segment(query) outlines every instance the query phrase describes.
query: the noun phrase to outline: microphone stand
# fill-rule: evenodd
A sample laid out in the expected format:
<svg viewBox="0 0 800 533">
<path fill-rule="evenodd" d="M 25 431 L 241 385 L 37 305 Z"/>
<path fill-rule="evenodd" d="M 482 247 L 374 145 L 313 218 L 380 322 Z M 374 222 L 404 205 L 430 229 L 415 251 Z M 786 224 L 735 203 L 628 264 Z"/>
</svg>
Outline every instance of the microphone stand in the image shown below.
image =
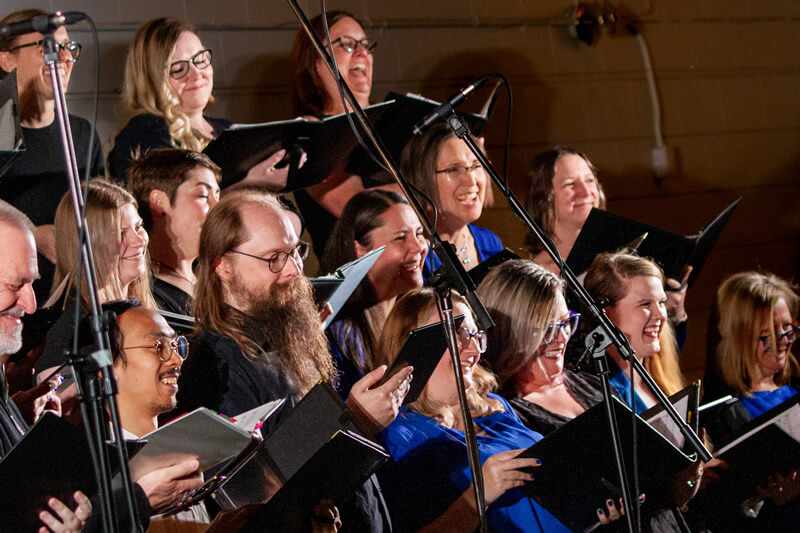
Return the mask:
<svg viewBox="0 0 800 533">
<path fill-rule="evenodd" d="M 570 290 L 581 302 L 597 322 L 604 338 L 593 338 L 596 344 L 606 343 L 603 347 L 614 344 L 622 357 L 630 362 L 633 367 L 654 394 L 659 402 L 703 461 L 711 460 L 711 455 L 697 435 L 680 416 L 646 370 L 634 355 L 627 339 L 603 312 L 561 258 L 557 248 L 547 235 L 538 226 L 518 200 L 471 137 L 468 129 L 454 111 L 450 116 L 445 119 L 454 132 L 470 149 L 506 198 L 512 210 L 539 239 L 547 252 L 559 268 Z M 609 418 L 609 427 L 615 447 L 615 456 L 626 510 L 633 510 L 632 501 L 638 502 L 638 498 L 631 495 L 622 459 L 622 449 L 610 402 L 607 363 L 603 354 L 595 353 L 595 360 L 604 383 L 604 400 Z M 631 513 L 626 511 L 626 519 L 630 530 L 634 531 Z"/>
<path fill-rule="evenodd" d="M 43 54 L 45 63 L 48 67 L 55 100 L 55 112 L 61 136 L 66 165 L 66 170 L 77 229 L 81 242 L 81 265 L 86 285 L 91 316 L 91 324 L 95 342 L 95 351 L 88 358 L 69 356 L 75 374 L 89 448 L 94 455 L 98 488 L 101 493 L 103 530 L 110 532 L 119 532 L 112 490 L 111 471 L 105 436 L 107 429 L 102 407 L 103 398 L 107 401 L 118 458 L 126 506 L 131 519 L 131 530 L 137 532 L 142 530 L 135 508 L 126 447 L 122 435 L 115 395 L 117 390 L 107 332 L 101 315 L 96 274 L 92 252 L 82 215 L 84 211 L 77 161 L 69 120 L 64 88 L 58 68 L 60 53 L 53 35 L 58 26 L 54 26 L 43 32 Z M 89 404 L 88 414 L 85 402 Z"/>
<path fill-rule="evenodd" d="M 464 388 L 456 339 L 456 328 L 453 318 L 450 288 L 455 289 L 467 299 L 481 327 L 485 330 L 494 325 L 491 318 L 475 293 L 475 285 L 458 260 L 453 246 L 441 239 L 428 219 L 422 206 L 407 182 L 401 175 L 399 170 L 346 83 L 340 83 L 340 89 L 367 137 L 375 147 L 381 160 L 400 187 L 423 226 L 430 236 L 432 248 L 440 259 L 446 275 L 442 283 L 447 285 L 436 291 L 439 307 L 443 311 L 445 328 L 456 377 L 468 456 L 481 531 L 485 533 L 488 529 L 486 514 L 482 471 L 473 424 Z M 287 0 L 304 30 L 334 78 L 338 80 L 333 61 L 305 15 L 296 0 Z"/>
</svg>

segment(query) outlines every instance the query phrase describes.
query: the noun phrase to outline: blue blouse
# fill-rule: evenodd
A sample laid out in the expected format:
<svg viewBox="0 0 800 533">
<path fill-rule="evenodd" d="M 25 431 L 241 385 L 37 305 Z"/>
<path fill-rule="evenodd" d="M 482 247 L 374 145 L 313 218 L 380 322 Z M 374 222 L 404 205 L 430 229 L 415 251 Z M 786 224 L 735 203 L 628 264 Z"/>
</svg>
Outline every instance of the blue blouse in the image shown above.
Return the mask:
<svg viewBox="0 0 800 533">
<path fill-rule="evenodd" d="M 382 432 L 384 442 L 394 461 L 379 473 L 382 488 L 397 531 L 415 531 L 439 517 L 471 486 L 471 477 L 463 432 L 442 426 L 438 421 L 404 407 L 395 421 Z M 505 532 L 557 532 L 569 530 L 547 511 L 525 495 L 519 488 L 508 491 L 490 506 L 487 513 L 490 529 Z M 529 447 L 541 439 L 541 435 L 525 427 L 507 402 L 498 396 L 490 393 L 490 397 L 501 402 L 505 411 L 473 419 L 484 434 L 476 436 L 481 463 L 497 453 Z"/>
<path fill-rule="evenodd" d="M 467 226 L 474 240 L 480 263 L 503 250 L 503 246 L 499 237 L 489 230 L 478 227 L 471 224 Z M 441 262 L 434 252 L 432 254 L 432 250 L 429 246 L 428 257 L 424 262 L 423 269 L 423 280 L 431 276 L 431 260 L 433 263 L 433 272 L 441 266 Z"/>
<path fill-rule="evenodd" d="M 630 409 L 630 403 L 631 383 L 626 373 L 610 361 L 610 370 L 612 374 L 610 381 L 611 386 L 616 390 L 619 396 Z M 648 409 L 646 405 L 639 395 L 634 391 L 634 396 L 635 410 L 636 414 L 640 414 Z"/>
<path fill-rule="evenodd" d="M 789 384 L 773 391 L 751 391 L 752 396 L 740 396 L 739 399 L 751 417 L 755 418 L 767 411 L 777 406 L 797 394 L 799 392 L 793 388 Z"/>
</svg>

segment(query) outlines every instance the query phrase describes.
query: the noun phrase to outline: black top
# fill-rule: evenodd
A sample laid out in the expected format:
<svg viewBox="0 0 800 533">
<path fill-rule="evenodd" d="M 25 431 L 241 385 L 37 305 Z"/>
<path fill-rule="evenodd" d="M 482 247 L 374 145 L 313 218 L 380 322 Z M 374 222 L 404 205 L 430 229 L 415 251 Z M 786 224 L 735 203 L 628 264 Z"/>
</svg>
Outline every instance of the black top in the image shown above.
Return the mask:
<svg viewBox="0 0 800 533">
<path fill-rule="evenodd" d="M 178 287 L 158 278 L 154 276 L 152 278 L 152 293 L 159 309 L 178 314 L 189 315 L 189 306 L 191 302 L 191 295 Z"/>
<path fill-rule="evenodd" d="M 28 429 L 27 425 L 12 399 L 7 396 L 5 376 L 0 366 L 0 459 L 1 461 L 20 440 Z"/>
<path fill-rule="evenodd" d="M 29 217 L 36 226 L 52 224 L 57 206 L 69 189 L 69 185 L 66 177 L 65 164 L 58 123 L 55 119 L 51 124 L 42 128 L 22 128 L 24 141 L 26 149 L 0 179 L 0 197 L 19 209 Z M 104 174 L 103 154 L 98 134 L 84 118 L 68 115 L 80 174 L 83 178 L 87 158 L 89 141 L 93 132 L 94 140 L 91 162 L 91 177 Z"/>
<path fill-rule="evenodd" d="M 525 426 L 545 436 L 567 423 L 571 419 L 522 398 L 518 397 L 509 401 Z M 603 401 L 601 382 L 597 376 L 586 372 L 576 373 L 564 368 L 564 384 L 571 396 L 586 410 Z"/>
<path fill-rule="evenodd" d="M 131 161 L 133 153 L 138 150 L 143 151 L 152 148 L 167 148 L 174 147 L 169 132 L 168 126 L 163 118 L 149 113 L 144 113 L 132 117 L 126 126 L 115 137 L 114 146 L 108 156 L 108 166 L 110 175 L 116 179 L 126 183 L 125 173 Z M 213 137 L 217 137 L 222 131 L 230 126 L 233 122 L 220 118 L 204 117 L 213 128 Z"/>
<path fill-rule="evenodd" d="M 69 296 L 60 315 L 48 332 L 46 336 L 44 351 L 35 364 L 35 372 L 38 374 L 47 369 L 59 366 L 66 361 L 65 350 L 72 349 L 73 341 L 75 330 L 75 301 L 74 296 Z M 82 307 L 81 314 L 81 320 L 86 316 L 86 312 Z"/>
</svg>

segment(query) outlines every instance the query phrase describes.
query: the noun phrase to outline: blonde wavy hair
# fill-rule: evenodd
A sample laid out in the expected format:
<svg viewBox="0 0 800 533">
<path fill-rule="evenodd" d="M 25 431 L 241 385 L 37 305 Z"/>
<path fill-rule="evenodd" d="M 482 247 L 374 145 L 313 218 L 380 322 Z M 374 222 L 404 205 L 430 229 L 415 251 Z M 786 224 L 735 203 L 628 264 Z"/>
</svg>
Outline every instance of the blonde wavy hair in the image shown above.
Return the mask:
<svg viewBox="0 0 800 533">
<path fill-rule="evenodd" d="M 597 256 L 588 270 L 584 282 L 584 287 L 595 300 L 605 299 L 612 307 L 628 294 L 628 280 L 634 277 L 645 276 L 658 278 L 663 285 L 665 280 L 663 272 L 660 267 L 651 260 L 624 253 L 604 253 Z M 674 331 L 670 325 L 661 329 L 660 340 L 660 351 L 645 359 L 644 365 L 662 391 L 668 396 L 678 392 L 685 387 L 686 383 L 680 369 L 677 344 Z"/>
<path fill-rule="evenodd" d="M 201 153 L 210 140 L 192 129 L 189 117 L 183 112 L 179 98 L 169 82 L 169 69 L 177 41 L 183 32 L 197 33 L 195 26 L 185 20 L 167 17 L 160 17 L 149 21 L 139 28 L 129 48 L 125 65 L 123 88 L 123 100 L 129 109 L 135 113 L 150 113 L 163 118 L 167 124 L 172 146 Z M 210 106 L 213 102 L 213 95 L 208 102 Z"/>
<path fill-rule="evenodd" d="M 391 365 L 411 331 L 425 324 L 436 310 L 434 290 L 428 288 L 411 290 L 397 301 L 385 323 L 376 354 L 376 365 Z M 487 416 L 496 411 L 505 411 L 500 401 L 488 397 L 488 393 L 496 389 L 497 381 L 493 374 L 478 364 L 473 371 L 473 385 L 467 392 L 467 398 L 472 416 L 477 417 Z M 408 406 L 414 411 L 437 420 L 444 426 L 451 428 L 455 427 L 458 406 L 449 406 L 431 399 L 427 385 L 418 399 Z M 459 302 L 466 305 L 466 300 L 454 291 L 453 303 Z"/>
<path fill-rule="evenodd" d="M 726 279 L 717 291 L 717 302 L 720 313 L 719 327 L 720 341 L 717 347 L 717 363 L 719 374 L 730 387 L 739 395 L 750 395 L 751 380 L 757 376 L 758 361 L 756 355 L 759 340 L 754 332 L 757 325 L 767 322 L 770 336 L 774 341 L 770 343 L 773 353 L 775 349 L 774 308 L 779 299 L 783 298 L 789 308 L 792 317 L 796 317 L 800 303 L 796 286 L 773 274 L 750 271 L 735 274 Z M 788 384 L 792 376 L 800 376 L 800 366 L 795 356 L 789 351 L 783 370 L 775 376 L 775 384 L 781 386 Z"/>
<path fill-rule="evenodd" d="M 151 291 L 149 268 L 145 270 L 144 275 L 131 282 L 125 292 L 119 276 L 121 237 L 121 214 L 123 206 L 130 204 L 137 208 L 137 203 L 131 194 L 121 187 L 103 178 L 96 178 L 89 181 L 86 193 L 86 222 L 95 263 L 100 303 L 136 297 L 148 309 L 158 309 Z M 55 230 L 57 259 L 51 295 L 54 296 L 63 281 L 69 279 L 66 290 L 73 290 L 76 278 L 76 274 L 81 267 L 79 263 L 78 235 L 71 198 L 68 192 L 60 202 L 55 215 Z M 87 292 L 83 290 L 81 294 L 84 306 L 89 304 Z M 145 257 L 145 264 L 149 264 L 149 257 Z"/>
</svg>

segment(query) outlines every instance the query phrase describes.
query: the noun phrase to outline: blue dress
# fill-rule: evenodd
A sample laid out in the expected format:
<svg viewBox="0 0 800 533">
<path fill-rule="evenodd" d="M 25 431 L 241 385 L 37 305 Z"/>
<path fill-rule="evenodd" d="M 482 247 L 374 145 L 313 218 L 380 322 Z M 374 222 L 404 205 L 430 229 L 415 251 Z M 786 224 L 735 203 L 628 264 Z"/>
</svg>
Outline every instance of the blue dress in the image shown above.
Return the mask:
<svg viewBox="0 0 800 533">
<path fill-rule="evenodd" d="M 619 396 L 625 403 L 630 408 L 630 403 L 631 383 L 627 374 L 620 369 L 609 358 L 610 366 L 610 371 L 612 375 L 609 381 L 611 386 L 615 389 Z M 634 396 L 635 410 L 636 414 L 640 414 L 648 409 L 646 405 L 639 395 L 634 391 Z"/>
<path fill-rule="evenodd" d="M 740 396 L 739 400 L 753 419 L 767 411 L 777 406 L 797 394 L 799 392 L 790 385 L 786 385 L 773 391 L 751 391 L 752 396 Z"/>
<path fill-rule="evenodd" d="M 438 421 L 403 407 L 396 420 L 381 433 L 384 442 L 394 461 L 379 473 L 382 488 L 397 531 L 415 531 L 439 517 L 472 485 L 463 432 L 440 425 Z M 509 490 L 487 509 L 490 530 L 501 532 L 557 532 L 569 530 L 547 511 L 517 488 Z M 475 424 L 485 433 L 477 438 L 481 463 L 497 453 L 529 447 L 541 439 L 541 435 L 523 426 L 509 404 L 497 395 L 489 395 L 502 403 L 505 411 L 474 419 Z"/>
<path fill-rule="evenodd" d="M 479 261 L 481 262 L 496 254 L 503 250 L 503 246 L 499 237 L 491 231 L 470 224 L 467 226 L 473 238 L 478 255 Z M 423 280 L 431 276 L 431 261 L 433 264 L 433 272 L 441 266 L 441 262 L 434 252 L 432 254 L 432 250 L 429 246 L 428 257 L 425 261 L 423 267 Z"/>
</svg>

